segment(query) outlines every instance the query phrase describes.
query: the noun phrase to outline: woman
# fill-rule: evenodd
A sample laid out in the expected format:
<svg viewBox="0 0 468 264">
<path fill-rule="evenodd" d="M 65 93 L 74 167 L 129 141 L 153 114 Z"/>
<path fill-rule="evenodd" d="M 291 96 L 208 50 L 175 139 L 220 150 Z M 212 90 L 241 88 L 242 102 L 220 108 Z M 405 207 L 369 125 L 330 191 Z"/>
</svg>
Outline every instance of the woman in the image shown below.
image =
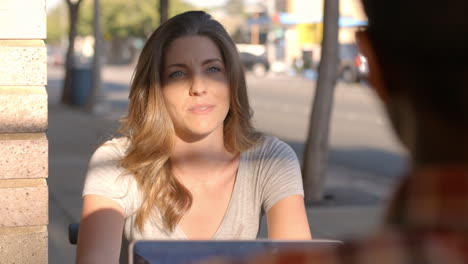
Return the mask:
<svg viewBox="0 0 468 264">
<path fill-rule="evenodd" d="M 148 40 L 140 56 L 132 82 L 128 115 L 121 123 L 124 136 L 107 142 L 97 150 L 91 159 L 83 193 L 83 210 L 78 242 L 77 257 L 78 262 L 114 263 L 118 261 L 121 247 L 126 253 L 126 245 L 121 244 L 122 232 L 124 244 L 136 239 L 256 239 L 262 209 L 266 212 L 268 224 L 268 238 L 273 239 L 311 239 L 304 206 L 302 182 L 297 158 L 290 147 L 276 138 L 264 136 L 253 130 L 244 75 L 234 43 L 221 24 L 202 11 L 192 11 L 175 16 L 159 27 Z"/>
</svg>

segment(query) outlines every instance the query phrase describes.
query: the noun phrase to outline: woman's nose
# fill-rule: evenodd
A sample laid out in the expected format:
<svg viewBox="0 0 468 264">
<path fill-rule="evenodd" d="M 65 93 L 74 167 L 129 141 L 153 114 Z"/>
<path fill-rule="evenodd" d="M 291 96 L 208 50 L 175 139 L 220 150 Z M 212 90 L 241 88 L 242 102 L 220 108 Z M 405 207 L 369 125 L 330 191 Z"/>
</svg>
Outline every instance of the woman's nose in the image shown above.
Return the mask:
<svg viewBox="0 0 468 264">
<path fill-rule="evenodd" d="M 190 91 L 189 91 L 191 96 L 199 96 L 205 94 L 206 94 L 206 85 L 202 75 L 201 77 L 201 74 L 194 74 L 193 77 L 190 89 Z"/>
</svg>

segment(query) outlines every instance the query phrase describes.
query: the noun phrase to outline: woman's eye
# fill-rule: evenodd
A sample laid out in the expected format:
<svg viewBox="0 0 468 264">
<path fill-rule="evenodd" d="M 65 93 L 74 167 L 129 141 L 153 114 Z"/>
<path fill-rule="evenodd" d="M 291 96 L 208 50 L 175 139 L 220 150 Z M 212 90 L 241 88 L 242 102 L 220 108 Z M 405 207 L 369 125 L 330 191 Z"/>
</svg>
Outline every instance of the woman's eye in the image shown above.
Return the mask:
<svg viewBox="0 0 468 264">
<path fill-rule="evenodd" d="M 213 66 L 207 69 L 209 70 L 206 71 L 211 72 L 220 72 L 221 70 L 221 68 L 219 67 Z"/>
<path fill-rule="evenodd" d="M 181 71 L 176 71 L 174 72 L 170 74 L 169 73 L 169 78 L 178 78 L 184 76 L 184 73 Z"/>
</svg>

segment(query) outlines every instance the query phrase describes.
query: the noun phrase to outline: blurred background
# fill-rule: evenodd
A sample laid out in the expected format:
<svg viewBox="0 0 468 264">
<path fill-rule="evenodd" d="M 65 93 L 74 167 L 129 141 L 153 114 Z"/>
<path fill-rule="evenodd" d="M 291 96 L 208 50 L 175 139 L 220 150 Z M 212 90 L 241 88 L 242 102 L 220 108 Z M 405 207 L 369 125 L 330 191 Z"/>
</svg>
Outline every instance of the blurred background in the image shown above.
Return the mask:
<svg viewBox="0 0 468 264">
<path fill-rule="evenodd" d="M 81 192 L 89 158 L 98 145 L 117 134 L 119 119 L 127 113 L 129 86 L 138 56 L 147 38 L 161 22 L 161 3 L 166 2 L 168 17 L 188 10 L 199 9 L 207 11 L 223 24 L 237 45 L 247 76 L 248 91 L 254 114 L 254 123 L 257 129 L 267 134 L 276 136 L 288 143 L 295 151 L 302 164 L 307 140 L 310 136 L 309 127 L 321 58 L 324 28 L 324 0 L 133 0 L 100 0 L 100 28 L 102 40 L 98 54 L 100 69 L 98 89 L 93 86 L 93 60 L 95 53 L 95 40 L 93 28 L 94 0 L 48 0 L 48 36 L 46 41 L 48 53 L 49 139 L 49 188 L 50 192 L 49 263 L 68 263 L 74 261 L 75 247 L 67 243 L 67 224 L 79 222 L 81 210 Z M 365 234 L 374 229 L 382 212 L 382 208 L 397 180 L 405 168 L 405 152 L 396 141 L 384 112 L 375 94 L 366 84 L 368 69 L 366 59 L 359 53 L 355 43 L 354 33 L 358 28 L 366 25 L 366 19 L 359 0 L 340 0 L 338 23 L 339 28 L 335 86 L 330 114 L 326 168 L 322 199 L 307 204 L 309 221 L 314 237 L 343 239 Z M 70 6 L 78 6 L 72 65 L 66 65 L 70 44 Z M 259 237 L 265 237 L 266 231 L 264 223 Z M 66 78 L 70 80 L 67 89 Z M 94 102 L 90 105 L 90 96 Z"/>
</svg>

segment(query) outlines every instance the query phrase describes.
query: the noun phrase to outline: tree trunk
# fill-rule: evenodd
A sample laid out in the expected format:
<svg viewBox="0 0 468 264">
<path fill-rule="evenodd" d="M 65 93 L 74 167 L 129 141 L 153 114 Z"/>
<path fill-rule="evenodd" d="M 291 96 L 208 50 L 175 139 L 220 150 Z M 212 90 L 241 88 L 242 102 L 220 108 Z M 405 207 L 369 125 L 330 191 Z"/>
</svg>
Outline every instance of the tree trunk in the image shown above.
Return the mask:
<svg viewBox="0 0 468 264">
<path fill-rule="evenodd" d="M 66 54 L 65 69 L 65 73 L 62 92 L 61 103 L 70 105 L 71 103 L 72 85 L 71 87 L 72 73 L 72 69 L 74 66 L 74 45 L 75 39 L 77 35 L 77 26 L 78 14 L 79 6 L 82 1 L 83 0 L 79 0 L 73 3 L 69 0 L 66 0 L 69 10 L 69 46 Z"/>
<path fill-rule="evenodd" d="M 160 24 L 161 24 L 168 20 L 169 16 L 168 14 L 169 4 L 169 0 L 160 0 L 159 10 L 160 16 Z"/>
<path fill-rule="evenodd" d="M 97 97 L 101 89 L 101 65 L 102 65 L 101 61 L 102 43 L 100 23 L 99 19 L 100 17 L 100 5 L 99 0 L 94 0 L 94 19 L 93 23 L 94 29 L 94 37 L 95 41 L 94 46 L 94 51 L 92 73 L 92 83 L 91 92 L 88 98 L 86 105 L 86 111 L 92 113 L 97 100 Z"/>
<path fill-rule="evenodd" d="M 324 185 L 328 159 L 328 145 L 330 120 L 333 101 L 333 97 L 338 71 L 338 33 L 339 27 L 338 23 L 339 17 L 339 0 L 324 0 L 324 35 L 322 45 L 322 52 L 316 89 L 314 99 L 303 163 L 303 171 L 305 195 L 305 199 L 306 203 L 321 200 L 324 194 Z"/>
</svg>

